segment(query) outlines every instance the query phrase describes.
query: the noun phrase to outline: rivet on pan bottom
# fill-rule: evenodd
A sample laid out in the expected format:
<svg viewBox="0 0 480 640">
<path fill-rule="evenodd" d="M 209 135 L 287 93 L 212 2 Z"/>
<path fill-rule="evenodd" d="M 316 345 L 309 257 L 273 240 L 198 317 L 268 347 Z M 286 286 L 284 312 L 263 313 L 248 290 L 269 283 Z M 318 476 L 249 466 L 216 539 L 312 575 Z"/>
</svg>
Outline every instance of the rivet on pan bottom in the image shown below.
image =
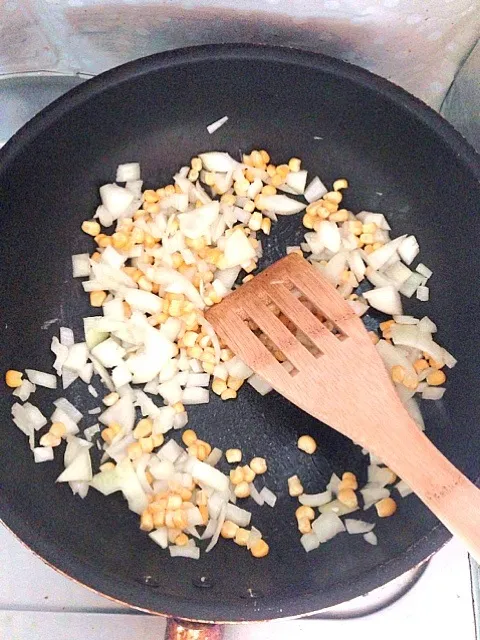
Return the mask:
<svg viewBox="0 0 480 640">
<path fill-rule="evenodd" d="M 214 584 L 213 580 L 208 577 L 204 576 L 200 576 L 202 577 L 192 578 L 192 583 L 195 587 L 202 588 L 211 588 L 215 585 Z"/>
</svg>

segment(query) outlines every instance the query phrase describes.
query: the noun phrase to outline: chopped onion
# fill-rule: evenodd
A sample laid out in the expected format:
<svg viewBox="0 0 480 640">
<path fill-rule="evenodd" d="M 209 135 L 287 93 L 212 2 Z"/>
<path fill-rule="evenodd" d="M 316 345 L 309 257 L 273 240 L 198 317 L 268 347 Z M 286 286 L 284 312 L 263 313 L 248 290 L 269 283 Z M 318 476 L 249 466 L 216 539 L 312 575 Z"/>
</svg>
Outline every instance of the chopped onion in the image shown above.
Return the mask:
<svg viewBox="0 0 480 640">
<path fill-rule="evenodd" d="M 302 211 L 306 208 L 306 205 L 284 195 L 272 195 L 268 196 L 261 194 L 258 199 L 257 206 L 263 210 L 273 212 L 278 215 L 291 215 L 296 214 Z"/>
<path fill-rule="evenodd" d="M 418 325 L 394 325 L 391 327 L 392 339 L 393 343 L 397 345 L 401 345 L 418 349 L 423 352 L 427 353 L 437 361 L 442 362 L 444 356 L 443 349 L 432 340 L 429 335 L 420 331 Z"/>
<path fill-rule="evenodd" d="M 133 429 L 135 418 L 135 409 L 131 398 L 127 396 L 123 396 L 114 404 L 106 409 L 98 418 L 102 424 L 109 425 L 115 423 L 120 426 L 124 434 L 129 433 Z"/>
<path fill-rule="evenodd" d="M 393 317 L 394 321 L 398 324 L 403 324 L 412 325 L 419 324 L 419 320 L 411 316 L 403 315 L 398 315 Z"/>
<path fill-rule="evenodd" d="M 124 182 L 140 180 L 140 163 L 131 162 L 118 165 L 116 173 L 116 182 Z"/>
<path fill-rule="evenodd" d="M 220 534 L 222 528 L 225 521 L 226 506 L 224 504 L 219 515 L 216 528 L 210 542 L 205 550 L 207 554 L 214 548 L 218 541 Z"/>
<path fill-rule="evenodd" d="M 398 491 L 402 498 L 404 498 L 412 493 L 413 493 L 412 489 L 408 486 L 406 482 L 402 480 L 401 480 L 395 485 L 395 489 L 398 490 Z"/>
<path fill-rule="evenodd" d="M 368 483 L 377 485 L 380 487 L 385 487 L 385 485 L 392 483 L 392 473 L 390 469 L 382 467 L 375 465 L 369 465 L 368 470 Z"/>
<path fill-rule="evenodd" d="M 183 390 L 180 401 L 185 405 L 192 405 L 208 403 L 209 401 L 209 390 L 204 388 L 198 387 L 191 387 Z"/>
<path fill-rule="evenodd" d="M 167 549 L 168 545 L 168 531 L 166 527 L 161 527 L 152 532 L 148 534 L 151 539 L 163 549 Z"/>
<path fill-rule="evenodd" d="M 186 546 L 180 546 L 174 545 L 168 547 L 171 557 L 180 557 L 193 559 L 198 560 L 200 556 L 200 550 L 198 547 Z M 207 547 L 206 551 L 208 552 L 209 550 Z"/>
<path fill-rule="evenodd" d="M 215 490 L 222 492 L 229 490 L 229 478 L 218 470 L 205 463 L 195 460 L 192 466 L 191 474 L 196 481 L 205 484 Z"/>
<path fill-rule="evenodd" d="M 361 211 L 363 212 L 358 213 L 356 217 L 359 220 L 364 224 L 375 223 L 379 229 L 387 231 L 392 230 L 387 220 L 383 214 L 376 213 L 365 211 Z"/>
<path fill-rule="evenodd" d="M 256 488 L 253 482 L 252 481 L 249 485 L 250 491 L 250 495 L 254 501 L 257 505 L 262 506 L 264 505 L 264 498 Z"/>
<path fill-rule="evenodd" d="M 106 368 L 112 368 L 121 365 L 123 362 L 123 358 L 126 354 L 126 350 L 115 340 L 111 338 L 108 338 L 100 343 L 91 350 L 91 354 L 95 358 Z"/>
<path fill-rule="evenodd" d="M 50 418 L 51 422 L 60 422 L 65 425 L 67 434 L 72 435 L 76 435 L 79 431 L 79 429 L 76 422 L 72 419 L 70 415 L 65 412 L 62 408 L 56 407 Z"/>
<path fill-rule="evenodd" d="M 244 509 L 240 508 L 233 504 L 227 502 L 225 514 L 225 519 L 233 522 L 240 527 L 245 527 L 249 526 L 251 519 L 251 513 Z"/>
<path fill-rule="evenodd" d="M 158 453 L 158 457 L 162 460 L 167 460 L 174 464 L 182 453 L 184 453 L 183 448 L 179 445 L 172 439 L 162 446 Z"/>
<path fill-rule="evenodd" d="M 222 457 L 223 453 L 221 449 L 215 447 L 207 457 L 205 460 L 205 463 L 211 465 L 209 466 L 215 467 L 218 463 Z"/>
<path fill-rule="evenodd" d="M 90 262 L 90 257 L 88 253 L 72 255 L 72 274 L 74 278 L 83 277 L 88 277 L 91 271 Z"/>
<path fill-rule="evenodd" d="M 307 506 L 314 507 L 319 507 L 326 504 L 332 500 L 332 492 L 328 490 L 322 493 L 312 494 L 302 494 L 298 497 L 300 504 Z"/>
<path fill-rule="evenodd" d="M 328 513 L 332 513 L 338 516 L 346 515 L 355 511 L 358 510 L 358 506 L 356 507 L 348 507 L 344 504 L 338 500 L 333 500 L 335 501 L 330 502 L 319 507 L 320 513 L 324 514 Z"/>
<path fill-rule="evenodd" d="M 421 286 L 424 281 L 423 277 L 416 273 L 412 273 L 412 275 L 404 282 L 400 288 L 400 293 L 406 297 L 411 297 L 415 292 L 419 286 Z"/>
<path fill-rule="evenodd" d="M 205 169 L 210 172 L 229 173 L 227 172 L 232 171 L 238 167 L 239 163 L 232 158 L 228 153 L 212 151 L 205 153 L 199 155 Z"/>
<path fill-rule="evenodd" d="M 183 275 L 175 270 L 164 267 L 159 268 L 151 267 L 147 269 L 146 274 L 151 281 L 161 285 L 169 292 L 174 293 L 182 293 L 197 307 L 203 311 L 205 305 L 203 300 L 194 285 Z"/>
<path fill-rule="evenodd" d="M 428 387 L 422 391 L 422 399 L 427 400 L 440 400 L 443 396 L 446 390 L 445 388 L 441 387 Z"/>
<path fill-rule="evenodd" d="M 162 300 L 156 295 L 150 292 L 139 289 L 127 289 L 125 292 L 125 301 L 130 305 L 132 309 L 136 309 L 145 313 L 153 314 L 160 313 L 162 306 Z"/>
<path fill-rule="evenodd" d="M 100 427 L 97 423 L 85 429 L 83 433 L 86 439 L 86 440 L 90 442 L 95 434 L 100 432 Z"/>
<path fill-rule="evenodd" d="M 322 219 L 319 223 L 317 232 L 319 241 L 322 245 L 333 253 L 337 253 L 340 249 L 341 245 L 341 238 L 339 229 L 336 223 L 331 221 Z"/>
<path fill-rule="evenodd" d="M 404 235 L 391 241 L 369 254 L 366 254 L 366 260 L 368 264 L 372 269 L 377 270 L 381 269 L 392 257 L 396 255 L 398 248 L 406 236 Z"/>
<path fill-rule="evenodd" d="M 402 315 L 402 307 L 399 294 L 393 286 L 387 286 L 368 291 L 363 293 L 363 296 L 371 306 L 378 310 L 390 315 Z"/>
<path fill-rule="evenodd" d="M 437 332 L 437 327 L 435 323 L 430 320 L 431 319 L 426 316 L 419 321 L 418 325 L 418 329 L 423 332 L 432 334 L 433 333 Z"/>
<path fill-rule="evenodd" d="M 107 184 L 100 187 L 100 195 L 103 205 L 112 216 L 114 220 L 128 213 L 131 206 L 134 200 L 133 194 L 128 190 L 115 184 Z"/>
<path fill-rule="evenodd" d="M 69 348 L 65 345 L 61 344 L 61 342 L 54 336 L 51 343 L 51 350 L 56 356 L 55 362 L 53 363 L 53 367 L 56 371 L 58 376 L 62 374 L 62 368 L 64 363 L 68 356 Z"/>
<path fill-rule="evenodd" d="M 429 288 L 425 286 L 419 286 L 416 291 L 416 296 L 418 300 L 423 301 L 428 301 L 429 299 Z"/>
<path fill-rule="evenodd" d="M 29 397 L 36 389 L 35 385 L 31 383 L 28 379 L 23 379 L 21 385 L 13 390 L 12 395 L 19 398 L 23 402 L 27 401 Z"/>
<path fill-rule="evenodd" d="M 267 394 L 274 389 L 270 384 L 257 374 L 254 374 L 248 378 L 247 382 L 262 396 Z"/>
<path fill-rule="evenodd" d="M 425 278 L 429 279 L 433 274 L 433 272 L 427 267 L 422 263 L 419 263 L 416 268 L 417 273 L 418 273 Z"/>
<path fill-rule="evenodd" d="M 196 239 L 207 234 L 210 228 L 217 220 L 220 210 L 220 203 L 217 201 L 212 201 L 191 212 L 178 214 L 178 219 L 180 227 L 180 231 L 189 239 Z"/>
<path fill-rule="evenodd" d="M 327 486 L 326 489 L 332 493 L 332 494 L 337 495 L 339 490 L 339 486 L 341 482 L 341 480 L 337 474 L 333 473 Z"/>
<path fill-rule="evenodd" d="M 307 202 L 311 203 L 316 201 L 322 198 L 328 191 L 326 187 L 316 175 L 312 180 L 306 188 L 304 193 L 304 197 Z"/>
<path fill-rule="evenodd" d="M 230 376 L 243 380 L 247 379 L 247 378 L 253 374 L 253 372 L 238 356 L 234 356 L 234 357 L 227 361 L 225 364 L 226 367 Z"/>
<path fill-rule="evenodd" d="M 28 402 L 26 402 L 21 408 L 25 417 L 33 427 L 36 432 L 48 423 L 46 418 L 37 407 Z M 21 406 L 15 403 L 12 408 L 16 406 Z"/>
<path fill-rule="evenodd" d="M 244 232 L 240 229 L 236 229 L 227 239 L 226 237 L 224 252 L 225 263 L 227 268 L 236 267 L 249 262 L 255 257 L 255 251 L 249 241 Z"/>
<path fill-rule="evenodd" d="M 320 545 L 320 540 L 314 532 L 310 532 L 312 533 L 305 534 L 301 536 L 300 541 L 304 549 L 307 553 L 318 548 Z"/>
<path fill-rule="evenodd" d="M 35 463 L 40 463 L 53 460 L 54 458 L 54 452 L 52 447 L 37 447 L 33 449 Z"/>
<path fill-rule="evenodd" d="M 420 249 L 419 250 L 419 245 L 415 236 L 411 235 L 405 238 L 402 242 L 398 248 L 398 252 L 401 258 L 405 264 L 410 265 L 418 254 Z"/>
<path fill-rule="evenodd" d="M 346 518 L 345 521 L 345 526 L 348 533 L 353 535 L 356 534 L 364 534 L 372 531 L 375 526 L 375 523 L 369 523 L 359 520 Z"/>
<path fill-rule="evenodd" d="M 212 538 L 217 527 L 217 520 L 211 517 L 201 537 L 202 540 L 204 540 Z"/>
<path fill-rule="evenodd" d="M 312 528 L 321 543 L 325 542 L 331 539 L 339 533 L 345 531 L 345 526 L 335 513 L 331 512 L 329 513 L 322 513 L 317 519 L 312 522 Z"/>
<path fill-rule="evenodd" d="M 378 543 L 378 540 L 376 534 L 372 531 L 363 535 L 364 540 L 375 547 Z"/>
<path fill-rule="evenodd" d="M 85 365 L 80 372 L 79 376 L 84 383 L 89 384 L 93 375 L 94 370 L 93 365 L 94 364 L 90 362 Z"/>
<path fill-rule="evenodd" d="M 88 348 L 85 342 L 80 342 L 82 343 L 77 343 L 70 346 L 68 351 L 68 355 L 66 359 L 63 364 L 63 369 L 61 370 L 67 369 L 79 375 L 80 373 L 87 363 L 88 355 Z"/>
<path fill-rule="evenodd" d="M 306 185 L 307 177 L 307 170 L 301 170 L 296 172 L 289 172 L 285 180 L 286 184 L 295 194 L 300 195 L 304 194 Z"/>
<path fill-rule="evenodd" d="M 390 492 L 386 489 L 377 485 L 365 485 L 365 487 L 360 490 L 364 501 L 364 505 L 363 509 L 366 510 L 382 499 L 389 497 Z"/>
<path fill-rule="evenodd" d="M 66 468 L 63 473 L 58 476 L 56 482 L 90 482 L 92 479 L 92 473 L 91 460 L 89 450 L 87 447 L 82 447 L 73 460 Z"/>
<path fill-rule="evenodd" d="M 266 486 L 265 486 L 261 489 L 260 493 L 265 503 L 266 504 L 272 508 L 275 507 L 276 502 L 277 500 L 277 496 Z"/>
<path fill-rule="evenodd" d="M 208 387 L 210 380 L 210 374 L 206 373 L 191 373 L 187 375 L 187 379 L 186 386 L 187 388 L 194 387 Z"/>
<path fill-rule="evenodd" d="M 398 289 L 412 276 L 412 271 L 405 265 L 399 261 L 396 261 L 387 268 L 383 272 L 394 284 Z"/>
<path fill-rule="evenodd" d="M 212 123 L 207 126 L 207 130 L 209 134 L 212 134 L 225 124 L 228 120 L 228 116 L 223 116 L 223 117 Z"/>
</svg>

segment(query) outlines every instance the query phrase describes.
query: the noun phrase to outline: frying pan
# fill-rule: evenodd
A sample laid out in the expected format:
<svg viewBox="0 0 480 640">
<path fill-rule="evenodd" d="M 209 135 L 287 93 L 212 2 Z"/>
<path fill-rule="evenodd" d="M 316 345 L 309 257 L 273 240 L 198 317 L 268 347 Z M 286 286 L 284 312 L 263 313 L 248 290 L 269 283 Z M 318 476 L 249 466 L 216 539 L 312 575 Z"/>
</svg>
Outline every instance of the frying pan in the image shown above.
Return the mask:
<svg viewBox="0 0 480 640">
<path fill-rule="evenodd" d="M 72 327 L 80 340 L 82 316 L 93 313 L 78 281 L 71 280 L 71 254 L 90 250 L 90 241 L 79 232 L 81 221 L 92 215 L 98 203 L 98 186 L 113 180 L 117 163 L 140 160 L 147 189 L 169 182 L 174 172 L 200 151 L 219 148 L 237 156 L 240 151 L 266 147 L 278 163 L 294 155 L 302 158 L 305 167 L 328 183 L 344 175 L 351 183 L 345 200 L 348 209 L 381 211 L 388 215 L 396 235 L 408 232 L 419 237 L 422 259 L 433 271 L 430 302 L 405 301 L 406 313 L 435 318 L 439 325 L 439 339 L 460 361 L 450 375 L 444 401 L 421 403 L 429 435 L 438 447 L 474 481 L 480 476 L 480 411 L 478 347 L 480 300 L 475 288 L 479 267 L 480 215 L 480 163 L 474 152 L 446 122 L 415 98 L 384 80 L 344 62 L 300 51 L 241 45 L 215 45 L 164 53 L 124 65 L 83 84 L 49 106 L 13 137 L 0 154 L 2 325 L 0 369 L 51 368 L 50 341 L 60 325 Z M 270 543 L 271 555 L 259 561 L 226 540 L 197 562 L 184 559 L 172 561 L 138 529 L 138 520 L 117 494 L 106 498 L 92 490 L 83 502 L 54 481 L 62 467 L 60 456 L 50 464 L 35 465 L 25 440 L 9 420 L 11 399 L 5 388 L 1 400 L 0 516 L 8 527 L 36 553 L 66 575 L 111 598 L 145 611 L 204 622 L 250 621 L 299 616 L 345 601 L 378 587 L 421 562 L 447 541 L 449 534 L 413 495 L 400 502 L 396 516 L 377 522 L 378 547 L 371 547 L 359 536 L 341 535 L 308 556 L 300 546 L 294 518 L 295 501 L 286 492 L 286 478 L 297 472 L 309 492 L 322 491 L 332 472 L 353 471 L 366 480 L 366 460 L 357 446 L 272 393 L 264 398 L 245 387 L 236 402 L 223 403 L 215 395 L 209 404 L 193 408 L 189 422 L 199 436 L 221 448 L 241 447 L 247 460 L 257 454 L 269 460 L 268 486 L 280 496 L 275 509 L 252 505 L 253 521 Z M 297 217 L 281 218 L 265 245 L 264 265 L 284 254 L 285 246 L 298 244 L 303 234 Z M 65 395 L 85 412 L 98 404 L 81 384 L 74 384 Z M 320 446 L 311 458 L 296 449 L 295 440 L 303 432 L 314 435 Z M 58 392 L 37 393 L 34 400 L 48 416 Z M 230 120 L 213 135 L 207 134 L 206 125 L 227 114 Z"/>
</svg>

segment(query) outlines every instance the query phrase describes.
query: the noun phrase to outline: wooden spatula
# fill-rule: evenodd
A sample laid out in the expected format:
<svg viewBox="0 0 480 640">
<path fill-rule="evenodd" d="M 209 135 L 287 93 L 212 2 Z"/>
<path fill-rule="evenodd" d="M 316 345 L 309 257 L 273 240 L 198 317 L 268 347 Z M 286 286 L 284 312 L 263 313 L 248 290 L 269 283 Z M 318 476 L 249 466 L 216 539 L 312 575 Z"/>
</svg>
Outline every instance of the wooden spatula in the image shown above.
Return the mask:
<svg viewBox="0 0 480 640">
<path fill-rule="evenodd" d="M 376 455 L 403 479 L 452 533 L 461 538 L 476 560 L 480 562 L 480 490 L 453 466 L 419 429 L 402 405 L 386 370 L 362 322 L 348 304 L 319 272 L 300 256 L 292 254 L 277 262 L 229 295 L 219 304 L 209 310 L 207 316 L 219 335 L 242 360 L 280 393 L 305 411 L 344 434 Z M 282 365 L 251 328 L 259 329 L 291 363 L 290 369 Z M 284 321 L 285 317 L 309 339 L 300 342 Z M 283 315 L 282 321 L 278 316 L 278 308 Z M 313 349 L 307 348 L 304 343 L 314 345 Z"/>
</svg>

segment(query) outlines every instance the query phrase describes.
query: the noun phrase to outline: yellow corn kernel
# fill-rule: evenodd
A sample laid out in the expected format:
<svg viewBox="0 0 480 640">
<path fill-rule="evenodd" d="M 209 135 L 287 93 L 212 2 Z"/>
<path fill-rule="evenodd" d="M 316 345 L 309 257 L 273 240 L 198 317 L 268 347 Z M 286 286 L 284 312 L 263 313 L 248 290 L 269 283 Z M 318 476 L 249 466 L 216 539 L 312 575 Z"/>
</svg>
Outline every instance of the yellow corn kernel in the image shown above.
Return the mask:
<svg viewBox="0 0 480 640">
<path fill-rule="evenodd" d="M 40 446 L 47 447 L 54 447 L 58 446 L 61 442 L 61 438 L 56 436 L 50 432 L 45 434 L 41 437 L 39 442 Z"/>
<path fill-rule="evenodd" d="M 347 221 L 349 217 L 349 213 L 346 209 L 342 209 L 338 211 L 329 215 L 328 219 L 333 222 L 343 222 Z"/>
<path fill-rule="evenodd" d="M 414 374 L 406 373 L 402 381 L 402 384 L 407 388 L 411 390 L 416 390 L 418 386 L 418 379 L 416 375 Z"/>
<path fill-rule="evenodd" d="M 167 500 L 167 510 L 171 510 L 173 511 L 181 508 L 182 504 L 182 500 L 180 496 L 176 494 L 172 495 L 170 495 Z"/>
<path fill-rule="evenodd" d="M 295 475 L 288 478 L 288 487 L 289 495 L 293 497 L 297 497 L 303 493 L 303 487 L 297 475 Z"/>
<path fill-rule="evenodd" d="M 235 534 L 234 541 L 237 545 L 242 546 L 247 546 L 248 540 L 249 540 L 250 532 L 246 529 L 239 527 L 236 532 Z"/>
<path fill-rule="evenodd" d="M 301 160 L 297 158 L 293 157 L 289 160 L 288 165 L 288 167 L 290 171 L 295 173 L 300 171 L 301 167 Z"/>
<path fill-rule="evenodd" d="M 313 530 L 312 529 L 311 523 L 309 519 L 304 517 L 305 518 L 298 518 L 297 521 L 297 526 L 300 533 L 305 534 L 309 533 Z"/>
<path fill-rule="evenodd" d="M 334 181 L 333 186 L 333 190 L 335 191 L 339 191 L 339 190 L 348 188 L 348 182 L 347 180 L 343 178 L 344 179 L 338 179 Z"/>
<path fill-rule="evenodd" d="M 51 426 L 49 430 L 49 434 L 50 433 L 57 438 L 61 438 L 65 436 L 67 431 L 66 428 L 65 424 L 61 422 L 54 422 Z"/>
<path fill-rule="evenodd" d="M 371 222 L 371 223 L 362 224 L 362 233 L 365 234 L 373 234 L 375 233 L 377 229 L 377 225 L 375 223 Z"/>
<path fill-rule="evenodd" d="M 220 534 L 223 538 L 228 539 L 234 539 L 238 529 L 238 525 L 228 520 L 225 520 L 220 533 Z"/>
<path fill-rule="evenodd" d="M 133 460 L 137 459 L 143 455 L 143 451 L 141 446 L 139 442 L 135 442 L 130 444 L 127 449 L 127 453 L 129 458 Z"/>
<path fill-rule="evenodd" d="M 352 489 L 343 489 L 338 492 L 338 499 L 341 503 L 350 508 L 354 508 L 358 506 L 358 499 L 354 490 Z"/>
<path fill-rule="evenodd" d="M 101 307 L 105 301 L 107 297 L 107 293 L 104 291 L 93 291 L 91 292 L 90 293 L 90 305 L 93 307 Z"/>
<path fill-rule="evenodd" d="M 244 465 L 242 468 L 243 474 L 243 480 L 249 483 L 253 482 L 256 476 L 256 474 L 252 468 L 248 465 Z"/>
<path fill-rule="evenodd" d="M 376 511 L 379 517 L 388 517 L 394 514 L 397 509 L 396 503 L 390 496 L 381 500 L 375 504 Z"/>
<path fill-rule="evenodd" d="M 272 185 L 265 185 L 262 189 L 261 194 L 266 196 L 275 195 L 277 194 L 277 189 Z"/>
<path fill-rule="evenodd" d="M 278 165 L 276 168 L 276 173 L 279 177 L 280 175 L 284 182 L 287 176 L 290 171 L 289 166 L 286 164 L 281 164 L 283 165 Z"/>
<path fill-rule="evenodd" d="M 428 360 L 429 364 L 429 366 L 435 369 L 442 369 L 445 365 L 441 362 L 439 362 L 430 357 Z"/>
<path fill-rule="evenodd" d="M 109 426 L 115 436 L 119 434 L 122 430 L 121 426 L 117 423 L 113 422 L 107 426 Z"/>
<path fill-rule="evenodd" d="M 314 227 L 315 221 L 311 214 L 306 213 L 302 219 L 302 225 L 308 229 L 313 229 Z"/>
<path fill-rule="evenodd" d="M 99 467 L 100 471 L 109 471 L 114 470 L 116 465 L 113 462 L 109 461 L 110 462 L 106 462 Z"/>
<path fill-rule="evenodd" d="M 197 441 L 197 436 L 195 432 L 191 429 L 188 429 L 184 431 L 182 435 L 182 439 L 183 443 L 187 446 L 191 446 L 193 444 Z"/>
<path fill-rule="evenodd" d="M 234 492 L 236 497 L 239 498 L 246 498 L 250 496 L 250 488 L 248 483 L 244 481 L 243 481 L 236 485 L 235 484 Z"/>
<path fill-rule="evenodd" d="M 143 531 L 148 532 L 152 531 L 154 527 L 153 516 L 151 512 L 147 510 L 146 510 L 141 514 L 140 525 L 140 529 Z"/>
<path fill-rule="evenodd" d="M 212 383 L 212 391 L 216 394 L 220 396 L 227 389 L 227 385 L 225 381 L 219 378 L 214 378 L 213 382 Z"/>
<path fill-rule="evenodd" d="M 424 359 L 418 359 L 414 362 L 413 366 L 416 372 L 419 373 L 424 370 L 429 368 L 429 363 Z"/>
<path fill-rule="evenodd" d="M 7 386 L 11 388 L 16 388 L 22 385 L 22 381 L 23 373 L 19 371 L 15 370 L 8 370 L 5 375 L 5 381 Z"/>
<path fill-rule="evenodd" d="M 228 376 L 227 382 L 227 386 L 229 389 L 233 389 L 234 391 L 238 391 L 244 383 L 244 380 L 230 376 Z"/>
<path fill-rule="evenodd" d="M 152 438 L 154 448 L 156 448 L 162 446 L 164 442 L 164 435 L 162 434 L 154 434 L 151 436 Z"/>
<path fill-rule="evenodd" d="M 265 458 L 261 457 L 254 457 L 251 461 L 249 467 L 256 475 L 260 475 L 266 473 L 267 469 L 267 464 Z M 245 477 L 245 471 L 244 474 Z"/>
<path fill-rule="evenodd" d="M 360 236 L 360 241 L 367 245 L 372 245 L 374 241 L 374 236 L 371 234 L 366 233 L 362 233 Z M 373 248 L 372 246 L 372 250 L 373 252 Z"/>
<path fill-rule="evenodd" d="M 350 232 L 357 236 L 360 236 L 362 232 L 362 223 L 358 220 L 354 220 L 349 222 L 349 228 Z"/>
<path fill-rule="evenodd" d="M 153 421 L 149 418 L 144 418 L 139 421 L 137 425 L 133 431 L 133 435 L 138 441 L 141 438 L 146 438 L 152 435 L 153 425 Z"/>
<path fill-rule="evenodd" d="M 315 453 L 316 449 L 317 449 L 317 445 L 313 437 L 309 435 L 304 435 L 299 437 L 297 444 L 298 448 L 306 453 L 311 455 L 311 454 Z"/>
<path fill-rule="evenodd" d="M 324 201 L 331 203 L 337 204 L 337 205 L 341 202 L 343 198 L 342 194 L 338 191 L 332 191 L 327 193 L 322 197 Z"/>
<path fill-rule="evenodd" d="M 299 519 L 304 518 L 311 520 L 315 519 L 315 513 L 313 508 L 309 506 L 301 505 L 301 506 L 297 508 L 295 513 L 297 520 L 301 520 Z"/>
<path fill-rule="evenodd" d="M 355 490 L 358 489 L 358 482 L 356 476 L 351 472 L 346 472 L 342 474 L 342 479 L 339 485 L 339 490 L 346 489 L 351 489 Z"/>
<path fill-rule="evenodd" d="M 271 186 L 276 187 L 274 188 L 279 187 L 284 183 L 285 179 L 285 178 L 278 174 L 275 174 L 271 179 Z"/>
<path fill-rule="evenodd" d="M 235 390 L 227 388 L 227 389 L 222 392 L 220 398 L 225 401 L 227 400 L 234 399 L 237 397 L 237 393 Z"/>
<path fill-rule="evenodd" d="M 112 246 L 116 249 L 122 249 L 126 246 L 129 239 L 128 237 L 125 233 L 121 232 L 115 232 L 111 237 Z"/>
<path fill-rule="evenodd" d="M 237 485 L 244 481 L 244 475 L 243 468 L 241 467 L 235 467 L 237 468 L 231 470 L 229 475 L 231 483 L 234 485 Z"/>
<path fill-rule="evenodd" d="M 391 377 L 393 381 L 397 383 L 401 383 L 404 381 L 405 375 L 405 369 L 400 365 L 394 365 L 391 369 Z"/>
<path fill-rule="evenodd" d="M 180 546 L 185 546 L 187 545 L 189 540 L 188 536 L 184 533 L 181 533 L 180 535 L 175 538 L 175 545 Z"/>
<path fill-rule="evenodd" d="M 165 510 L 155 510 L 153 513 L 153 523 L 155 528 L 165 527 Z"/>
<path fill-rule="evenodd" d="M 262 221 L 262 214 L 258 211 L 257 211 L 252 214 L 248 223 L 248 227 L 253 231 L 258 231 L 261 229 Z"/>
<path fill-rule="evenodd" d="M 85 233 L 93 237 L 100 235 L 101 229 L 100 225 L 97 221 L 93 220 L 87 220 L 82 223 L 81 228 Z"/>
<path fill-rule="evenodd" d="M 446 376 L 444 372 L 440 370 L 436 370 L 427 375 L 427 376 L 426 380 L 429 385 L 434 386 L 438 386 L 443 384 L 446 380 Z"/>
<path fill-rule="evenodd" d="M 143 198 L 144 202 L 151 203 L 155 203 L 159 201 L 160 197 L 158 193 L 157 193 L 153 190 L 146 190 L 143 194 Z"/>
<path fill-rule="evenodd" d="M 143 453 L 150 453 L 152 452 L 154 447 L 153 440 L 151 436 L 148 437 L 140 438 L 139 442 L 141 449 Z"/>
<path fill-rule="evenodd" d="M 240 449 L 230 449 L 226 450 L 225 455 L 227 462 L 231 464 L 241 462 L 242 458 L 242 453 Z"/>
<path fill-rule="evenodd" d="M 250 548 L 250 552 L 254 558 L 261 558 L 267 556 L 269 552 L 269 547 L 267 543 L 262 539 L 255 541 Z"/>
<path fill-rule="evenodd" d="M 151 292 L 152 292 L 153 288 L 153 285 L 151 281 L 146 278 L 147 277 L 143 275 L 138 279 L 137 283 L 140 289 L 144 291 Z"/>
<path fill-rule="evenodd" d="M 329 213 L 329 215 L 338 211 L 338 205 L 337 203 L 330 200 L 325 200 L 325 195 L 324 197 L 323 204 L 323 208 L 327 210 Z M 335 192 L 338 193 L 340 192 Z"/>
<path fill-rule="evenodd" d="M 104 441 L 108 444 L 111 444 L 112 441 L 115 436 L 114 432 L 110 428 L 106 428 L 101 431 L 101 436 Z"/>
</svg>

